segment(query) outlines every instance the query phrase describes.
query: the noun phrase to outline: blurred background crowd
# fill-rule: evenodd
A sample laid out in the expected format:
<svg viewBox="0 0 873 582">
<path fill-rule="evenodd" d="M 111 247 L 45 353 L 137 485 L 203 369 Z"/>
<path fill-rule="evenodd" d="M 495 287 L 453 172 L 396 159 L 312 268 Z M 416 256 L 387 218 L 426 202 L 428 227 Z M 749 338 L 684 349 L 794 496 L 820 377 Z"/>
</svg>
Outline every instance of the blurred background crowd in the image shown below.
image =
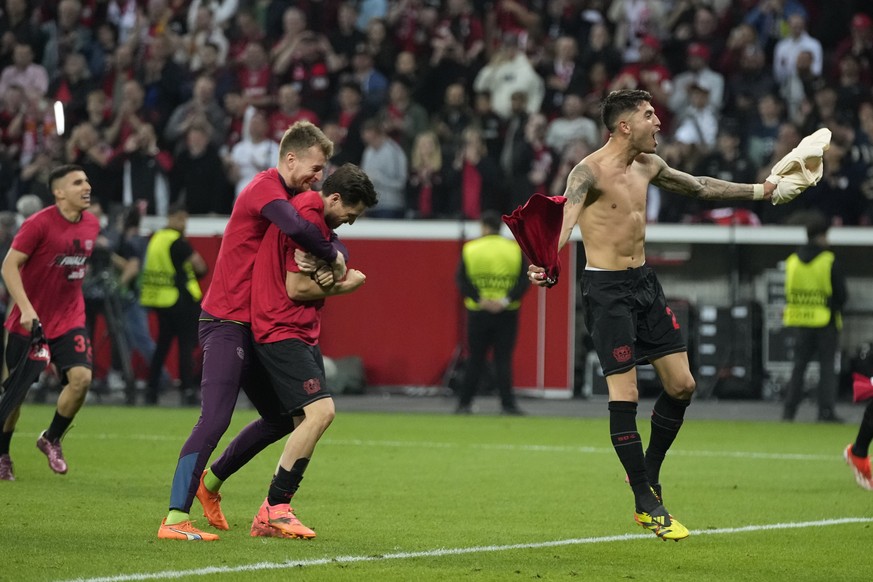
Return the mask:
<svg viewBox="0 0 873 582">
<path fill-rule="evenodd" d="M 0 211 L 14 211 L 21 196 L 30 194 L 52 203 L 44 181 L 52 166 L 68 161 L 84 166 L 103 209 L 136 207 L 140 214 L 164 215 L 171 204 L 182 201 L 191 215 L 228 215 L 235 197 L 255 173 L 275 165 L 278 139 L 290 124 L 303 118 L 320 125 L 337 146 L 331 166 L 353 161 L 367 170 L 381 196 L 371 218 L 477 218 L 484 209 L 508 212 L 536 192 L 561 194 L 570 168 L 607 138 L 599 119 L 599 101 L 610 89 L 641 88 L 651 92 L 662 124 L 658 151 L 674 168 L 740 182 L 762 181 L 773 164 L 806 134 L 824 125 L 834 131 L 822 182 L 793 204 L 777 208 L 761 202 L 727 209 L 651 189 L 648 213 L 650 222 L 781 223 L 793 211 L 814 207 L 838 225 L 870 224 L 873 213 L 873 5 L 861 0 L 825 3 L 809 0 L 54 0 L 5 0 L 0 22 Z"/>
</svg>

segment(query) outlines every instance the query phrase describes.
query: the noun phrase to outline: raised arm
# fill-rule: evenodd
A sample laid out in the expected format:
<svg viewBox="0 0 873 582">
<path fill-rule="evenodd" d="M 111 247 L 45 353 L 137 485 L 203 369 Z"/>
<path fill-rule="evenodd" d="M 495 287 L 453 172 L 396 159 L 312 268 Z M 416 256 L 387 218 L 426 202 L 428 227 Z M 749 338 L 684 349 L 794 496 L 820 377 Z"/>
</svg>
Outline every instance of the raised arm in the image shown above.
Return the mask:
<svg viewBox="0 0 873 582">
<path fill-rule="evenodd" d="M 650 160 L 655 164 L 656 172 L 651 181 L 652 184 L 666 190 L 680 194 L 690 196 L 704 200 L 754 200 L 769 199 L 776 188 L 775 184 L 765 180 L 762 184 L 742 184 L 725 181 L 710 177 L 697 177 L 669 167 L 663 159 L 655 155 L 651 155 Z"/>
<path fill-rule="evenodd" d="M 590 189 L 595 185 L 595 178 L 592 169 L 584 162 L 580 162 L 569 173 L 564 194 L 567 200 L 563 208 L 563 218 L 561 232 L 558 245 L 558 250 L 562 249 L 569 240 L 573 230 L 578 223 L 579 218 Z"/>
</svg>

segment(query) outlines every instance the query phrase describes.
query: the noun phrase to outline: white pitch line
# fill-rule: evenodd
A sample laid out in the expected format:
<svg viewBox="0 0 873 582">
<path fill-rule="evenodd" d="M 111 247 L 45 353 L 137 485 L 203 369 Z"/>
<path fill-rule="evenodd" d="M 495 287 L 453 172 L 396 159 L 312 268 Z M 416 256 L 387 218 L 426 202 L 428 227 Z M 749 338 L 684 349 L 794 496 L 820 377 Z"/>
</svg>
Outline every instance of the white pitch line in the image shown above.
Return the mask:
<svg viewBox="0 0 873 582">
<path fill-rule="evenodd" d="M 652 539 L 651 534 L 625 534 L 621 535 L 566 539 L 534 543 L 448 548 L 410 552 L 401 552 L 376 555 L 341 556 L 279 562 L 261 562 L 237 566 L 228 566 L 129 574 L 91 578 L 78 578 L 65 582 L 133 582 L 137 581 L 175 579 L 184 576 L 203 576 L 207 575 L 250 572 L 320 566 L 330 564 L 343 564 L 421 558 L 426 558 L 544 548 Z M 796 529 L 873 522 L 873 518 L 865 517 L 848 517 L 815 521 L 767 524 L 693 531 L 693 536 L 706 535 L 726 535 L 774 530 Z"/>
</svg>

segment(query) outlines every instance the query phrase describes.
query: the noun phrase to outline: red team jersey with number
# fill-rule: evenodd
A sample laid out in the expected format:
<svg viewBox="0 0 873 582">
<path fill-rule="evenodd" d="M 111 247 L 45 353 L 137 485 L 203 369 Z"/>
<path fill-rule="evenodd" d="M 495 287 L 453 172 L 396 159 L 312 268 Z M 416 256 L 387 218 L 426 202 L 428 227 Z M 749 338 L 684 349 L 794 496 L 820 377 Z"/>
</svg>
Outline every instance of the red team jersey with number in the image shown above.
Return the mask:
<svg viewBox="0 0 873 582">
<path fill-rule="evenodd" d="M 72 329 L 85 327 L 84 299 L 81 290 L 87 262 L 92 253 L 99 230 L 99 223 L 96 217 L 87 211 L 82 213 L 81 221 L 72 223 L 65 219 L 55 204 L 42 210 L 25 220 L 12 242 L 12 248 L 29 256 L 20 271 L 24 289 L 40 320 L 47 338 L 54 339 L 62 336 Z M 21 310 L 15 304 L 4 326 L 9 332 L 27 336 L 28 332 L 20 325 Z"/>
<path fill-rule="evenodd" d="M 291 200 L 291 195 L 281 182 L 277 169 L 272 168 L 258 174 L 241 192 L 235 203 L 224 233 L 212 280 L 202 303 L 203 310 L 217 318 L 251 323 L 251 273 L 261 241 L 270 223 L 268 219 L 262 216 L 261 211 L 267 204 L 275 200 Z"/>
<path fill-rule="evenodd" d="M 295 250 L 301 248 L 274 225 L 270 225 L 258 252 L 252 276 L 252 325 L 253 337 L 257 343 L 271 343 L 291 339 L 298 339 L 310 345 L 317 345 L 320 333 L 321 311 L 325 300 L 299 302 L 291 300 L 288 296 L 285 284 L 286 271 L 299 272 L 294 256 Z M 294 197 L 291 201 L 303 219 L 317 226 L 326 238 L 330 238 L 331 232 L 324 220 L 324 202 L 319 192 L 309 190 Z"/>
</svg>

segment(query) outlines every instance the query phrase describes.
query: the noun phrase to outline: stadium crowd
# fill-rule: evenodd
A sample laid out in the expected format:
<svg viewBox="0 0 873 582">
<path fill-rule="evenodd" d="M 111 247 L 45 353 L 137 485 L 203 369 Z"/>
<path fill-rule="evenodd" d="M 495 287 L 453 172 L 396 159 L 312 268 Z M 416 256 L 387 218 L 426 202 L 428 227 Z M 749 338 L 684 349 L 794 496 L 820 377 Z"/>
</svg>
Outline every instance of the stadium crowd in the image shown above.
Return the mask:
<svg viewBox="0 0 873 582">
<path fill-rule="evenodd" d="M 598 102 L 612 88 L 643 88 L 652 93 L 661 124 L 659 153 L 675 168 L 739 182 L 761 182 L 771 166 L 806 134 L 823 125 L 834 131 L 822 182 L 793 205 L 781 208 L 758 202 L 727 210 L 651 188 L 648 219 L 653 222 L 701 222 L 780 223 L 787 213 L 811 207 L 822 211 L 835 224 L 870 224 L 873 217 L 873 7 L 860 0 L 824 4 L 807 0 L 376 0 L 6 0 L 0 18 L 0 210 L 14 210 L 19 197 L 32 193 L 51 203 L 44 177 L 60 162 L 84 166 L 103 209 L 135 206 L 144 214 L 164 215 L 170 204 L 183 200 L 191 215 L 228 215 L 237 193 L 257 173 L 275 163 L 278 139 L 289 125 L 300 118 L 316 122 L 338 146 L 330 164 L 359 163 L 371 177 L 381 198 L 374 218 L 477 218 L 486 208 L 506 212 L 536 192 L 561 194 L 568 169 L 604 141 Z"/>
</svg>

